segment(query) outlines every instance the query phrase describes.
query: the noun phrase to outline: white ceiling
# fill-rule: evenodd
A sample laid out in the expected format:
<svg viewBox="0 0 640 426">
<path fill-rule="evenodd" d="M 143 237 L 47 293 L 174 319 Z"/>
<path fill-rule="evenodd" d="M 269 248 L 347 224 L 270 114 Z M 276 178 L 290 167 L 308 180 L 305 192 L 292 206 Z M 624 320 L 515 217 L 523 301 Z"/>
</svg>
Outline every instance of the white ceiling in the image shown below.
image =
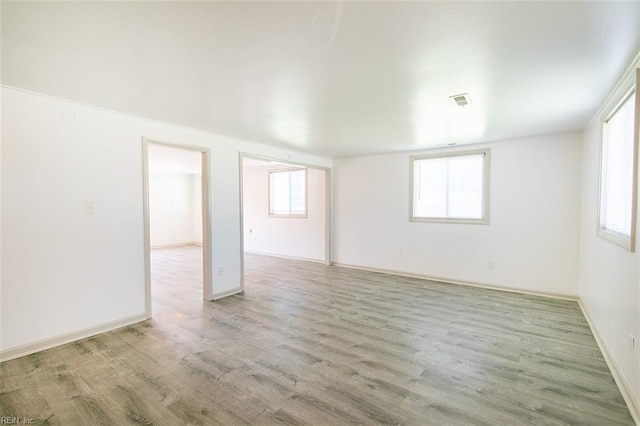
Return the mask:
<svg viewBox="0 0 640 426">
<path fill-rule="evenodd" d="M 2 2 L 2 83 L 120 111 L 274 145 L 286 146 L 333 157 L 426 148 L 441 144 L 477 142 L 583 129 L 640 47 L 640 2 L 324 2 Z M 473 103 L 463 109 L 455 106 L 448 96 L 468 92 Z"/>
</svg>

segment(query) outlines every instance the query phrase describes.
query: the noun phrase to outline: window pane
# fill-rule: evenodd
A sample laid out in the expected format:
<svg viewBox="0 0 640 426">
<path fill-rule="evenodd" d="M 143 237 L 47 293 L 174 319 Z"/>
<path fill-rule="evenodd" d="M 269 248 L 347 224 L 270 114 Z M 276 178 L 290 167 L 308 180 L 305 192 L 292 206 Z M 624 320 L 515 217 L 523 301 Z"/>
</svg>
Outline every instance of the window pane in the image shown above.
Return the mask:
<svg viewBox="0 0 640 426">
<path fill-rule="evenodd" d="M 269 172 L 270 198 L 270 215 L 306 215 L 306 169 L 300 170 L 273 172 Z"/>
<path fill-rule="evenodd" d="M 634 115 L 635 95 L 631 95 L 605 124 L 604 129 L 602 168 L 602 179 L 600 217 L 600 228 L 606 231 L 626 239 L 630 238 L 632 218 L 634 147 L 633 135 L 634 129 Z"/>
<path fill-rule="evenodd" d="M 417 162 L 419 170 L 418 176 L 419 180 L 418 186 L 419 190 L 417 203 L 414 204 L 415 208 L 414 215 L 420 217 L 435 217 L 442 218 L 447 217 L 447 182 L 446 178 L 447 162 L 447 158 L 439 158 L 428 160 L 421 160 Z"/>
<path fill-rule="evenodd" d="M 305 170 L 300 170 L 296 171 L 288 172 L 291 180 L 290 185 L 291 190 L 290 213 L 293 214 L 305 214 L 306 210 L 306 201 L 305 197 L 306 191 Z"/>
<path fill-rule="evenodd" d="M 465 156 L 453 157 L 449 159 L 449 217 L 476 219 L 482 218 L 482 197 L 483 155 Z"/>
<path fill-rule="evenodd" d="M 270 190 L 271 210 L 271 214 L 289 214 L 289 205 L 288 201 L 289 197 L 288 180 L 288 174 L 284 173 L 270 173 Z"/>
<path fill-rule="evenodd" d="M 417 218 L 482 220 L 484 216 L 484 169 L 485 153 L 477 153 L 465 155 L 457 155 L 446 157 L 425 158 L 414 160 L 413 177 L 413 217 Z"/>
</svg>

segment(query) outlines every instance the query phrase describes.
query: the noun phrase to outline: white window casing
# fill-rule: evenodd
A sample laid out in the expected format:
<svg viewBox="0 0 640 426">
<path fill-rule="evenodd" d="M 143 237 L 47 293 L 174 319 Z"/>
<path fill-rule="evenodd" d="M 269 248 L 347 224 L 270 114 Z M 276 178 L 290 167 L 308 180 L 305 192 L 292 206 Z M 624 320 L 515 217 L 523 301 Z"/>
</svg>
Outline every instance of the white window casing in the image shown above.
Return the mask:
<svg viewBox="0 0 640 426">
<path fill-rule="evenodd" d="M 485 149 L 429 154 L 414 156 L 410 157 L 410 220 L 416 222 L 434 222 L 484 224 L 489 224 L 489 189 L 490 167 L 490 148 Z"/>
<path fill-rule="evenodd" d="M 307 172 L 306 168 L 297 168 L 299 169 L 277 170 L 269 171 L 269 217 L 307 218 Z"/>
<path fill-rule="evenodd" d="M 638 162 L 637 157 L 638 135 L 638 104 L 635 86 L 622 97 L 603 122 L 602 142 L 601 149 L 598 235 L 611 242 L 630 251 L 635 251 L 636 216 L 637 202 L 637 174 Z"/>
</svg>

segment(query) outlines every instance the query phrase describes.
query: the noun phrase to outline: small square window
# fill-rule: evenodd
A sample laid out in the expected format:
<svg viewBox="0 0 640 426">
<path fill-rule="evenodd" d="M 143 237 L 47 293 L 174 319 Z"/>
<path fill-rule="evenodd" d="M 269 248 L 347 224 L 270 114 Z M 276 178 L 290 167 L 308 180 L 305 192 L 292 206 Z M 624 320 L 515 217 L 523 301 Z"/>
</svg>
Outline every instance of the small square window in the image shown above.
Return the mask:
<svg viewBox="0 0 640 426">
<path fill-rule="evenodd" d="M 307 217 L 307 188 L 306 169 L 294 169 L 296 170 L 272 171 L 269 172 L 269 215 L 273 217 Z"/>
<path fill-rule="evenodd" d="M 489 159 L 490 153 L 489 149 L 441 154 L 433 154 L 411 157 L 411 190 L 412 194 L 411 211 L 411 221 L 436 222 L 469 223 L 488 224 Z"/>
</svg>

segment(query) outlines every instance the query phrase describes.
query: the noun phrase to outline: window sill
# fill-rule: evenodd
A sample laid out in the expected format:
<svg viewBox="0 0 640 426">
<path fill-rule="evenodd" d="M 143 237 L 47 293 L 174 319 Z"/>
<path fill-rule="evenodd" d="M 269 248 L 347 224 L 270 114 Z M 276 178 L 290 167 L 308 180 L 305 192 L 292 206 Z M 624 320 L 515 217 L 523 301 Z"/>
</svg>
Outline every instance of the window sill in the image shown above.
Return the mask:
<svg viewBox="0 0 640 426">
<path fill-rule="evenodd" d="M 293 218 L 306 219 L 308 216 L 305 214 L 269 214 L 269 218 Z"/>
<path fill-rule="evenodd" d="M 605 230 L 599 228 L 598 232 L 598 236 L 603 239 L 616 245 L 630 252 L 635 252 L 635 242 L 630 237 L 629 239 L 621 237 Z"/>
<path fill-rule="evenodd" d="M 478 219 L 466 219 L 444 218 L 426 218 L 410 217 L 410 222 L 423 223 L 439 223 L 460 224 L 489 225 L 489 222 L 488 218 Z"/>
</svg>

